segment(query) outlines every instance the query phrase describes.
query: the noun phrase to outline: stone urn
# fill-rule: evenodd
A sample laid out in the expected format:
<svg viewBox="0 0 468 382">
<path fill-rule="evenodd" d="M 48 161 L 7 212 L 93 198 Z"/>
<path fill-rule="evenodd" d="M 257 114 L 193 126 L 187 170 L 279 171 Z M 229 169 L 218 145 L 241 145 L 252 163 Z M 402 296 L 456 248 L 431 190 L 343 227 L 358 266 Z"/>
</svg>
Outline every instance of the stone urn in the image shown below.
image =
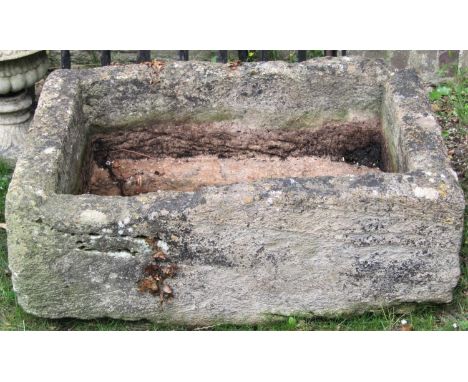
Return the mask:
<svg viewBox="0 0 468 382">
<path fill-rule="evenodd" d="M 25 138 L 26 133 L 33 115 L 34 85 L 46 75 L 48 67 L 48 59 L 45 51 L 5 50 L 0 50 L 0 157 L 11 162 L 15 162 L 18 156 Z"/>
</svg>

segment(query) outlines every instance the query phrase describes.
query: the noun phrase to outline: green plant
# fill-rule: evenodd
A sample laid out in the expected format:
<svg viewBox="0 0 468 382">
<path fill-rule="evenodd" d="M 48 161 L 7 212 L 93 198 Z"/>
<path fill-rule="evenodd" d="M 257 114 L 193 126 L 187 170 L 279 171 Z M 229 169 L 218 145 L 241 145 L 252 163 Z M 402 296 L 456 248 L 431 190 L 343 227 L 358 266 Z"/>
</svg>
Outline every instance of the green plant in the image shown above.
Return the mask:
<svg viewBox="0 0 468 382">
<path fill-rule="evenodd" d="M 309 50 L 311 51 L 307 51 L 307 57 L 308 59 L 311 58 L 323 57 L 324 55 L 324 51 L 322 50 Z"/>
<path fill-rule="evenodd" d="M 217 52 L 215 51 L 211 51 L 210 58 L 211 63 L 216 63 L 217 61 Z"/>
<path fill-rule="evenodd" d="M 296 62 L 297 60 L 297 52 L 295 51 L 293 51 L 288 54 L 288 58 L 287 60 L 292 63 Z"/>
<path fill-rule="evenodd" d="M 446 96 L 450 96 L 451 92 L 452 92 L 452 88 L 447 86 L 448 85 L 443 85 L 439 86 L 435 89 L 429 93 L 429 97 L 431 101 L 435 101 L 439 100 L 443 97 Z"/>
<path fill-rule="evenodd" d="M 439 85 L 429 93 L 429 100 L 434 103 L 433 109 L 440 117 L 449 120 L 451 119 L 462 127 L 468 125 L 468 70 L 465 68 L 461 68 L 454 77 L 453 80 L 447 81 Z"/>
<path fill-rule="evenodd" d="M 288 319 L 287 324 L 290 329 L 296 329 L 297 325 L 297 319 L 291 316 Z"/>
<path fill-rule="evenodd" d="M 270 51 L 269 52 L 269 60 L 275 61 L 280 59 L 279 54 L 277 50 L 272 50 Z"/>
<path fill-rule="evenodd" d="M 5 204 L 5 197 L 8 190 L 9 183 L 11 179 L 12 174 L 12 170 L 10 166 L 4 162 L 0 162 L 0 222 L 4 222 L 5 220 L 4 214 Z"/>
<path fill-rule="evenodd" d="M 257 51 L 253 50 L 249 50 L 247 54 L 247 62 L 252 62 L 257 60 Z"/>
</svg>

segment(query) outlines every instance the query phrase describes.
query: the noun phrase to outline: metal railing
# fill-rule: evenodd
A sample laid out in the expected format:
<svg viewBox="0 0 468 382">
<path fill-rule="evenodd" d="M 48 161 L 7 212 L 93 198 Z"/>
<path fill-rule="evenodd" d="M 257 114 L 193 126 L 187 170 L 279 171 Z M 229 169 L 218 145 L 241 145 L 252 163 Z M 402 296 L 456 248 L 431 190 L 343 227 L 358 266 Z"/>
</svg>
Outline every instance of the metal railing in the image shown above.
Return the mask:
<svg viewBox="0 0 468 382">
<path fill-rule="evenodd" d="M 61 69 L 71 69 L 71 55 L 69 50 L 61 50 Z M 136 60 L 138 63 L 151 61 L 151 50 L 141 50 L 136 52 Z M 104 50 L 100 52 L 100 62 L 101 66 L 111 65 L 111 50 Z M 228 50 L 219 50 L 216 56 L 216 62 L 227 63 L 228 61 Z M 256 60 L 261 61 L 269 61 L 269 51 L 264 50 L 257 51 L 258 52 Z M 249 58 L 249 50 L 238 50 L 237 52 L 239 61 L 246 62 Z M 300 62 L 307 60 L 307 50 L 296 50 L 297 57 L 297 61 Z M 346 51 L 330 50 L 325 50 L 324 55 L 333 57 L 338 56 L 338 52 L 341 52 L 342 57 L 346 55 Z M 185 61 L 189 60 L 189 50 L 179 50 L 178 52 L 179 60 Z"/>
</svg>

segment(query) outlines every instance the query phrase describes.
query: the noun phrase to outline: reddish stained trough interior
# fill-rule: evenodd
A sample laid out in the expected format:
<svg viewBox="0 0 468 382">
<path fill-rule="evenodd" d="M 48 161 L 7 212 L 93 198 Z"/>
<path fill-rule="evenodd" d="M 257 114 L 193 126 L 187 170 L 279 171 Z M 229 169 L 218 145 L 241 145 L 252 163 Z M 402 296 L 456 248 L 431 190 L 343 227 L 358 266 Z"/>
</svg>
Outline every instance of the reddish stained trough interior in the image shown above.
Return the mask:
<svg viewBox="0 0 468 382">
<path fill-rule="evenodd" d="M 150 126 L 96 133 L 90 137 L 87 159 L 83 169 L 83 191 L 94 194 L 130 196 L 160 190 L 193 191 L 205 186 L 222 185 L 273 178 L 285 178 L 346 175 L 382 171 L 384 162 L 381 151 L 382 137 L 378 120 L 362 122 L 329 122 L 318 128 L 270 129 L 247 128 L 235 122 L 197 123 L 156 123 Z"/>
</svg>

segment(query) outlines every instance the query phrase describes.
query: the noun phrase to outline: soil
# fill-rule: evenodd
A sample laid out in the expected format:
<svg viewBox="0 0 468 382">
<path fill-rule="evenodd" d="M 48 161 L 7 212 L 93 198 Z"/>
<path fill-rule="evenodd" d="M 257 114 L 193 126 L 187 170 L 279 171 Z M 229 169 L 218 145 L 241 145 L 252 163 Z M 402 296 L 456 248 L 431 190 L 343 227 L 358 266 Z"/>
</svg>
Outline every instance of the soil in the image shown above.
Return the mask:
<svg viewBox="0 0 468 382">
<path fill-rule="evenodd" d="M 378 121 L 370 122 L 328 123 L 317 129 L 248 129 L 232 122 L 205 123 L 159 124 L 127 130 L 119 130 L 108 133 L 96 134 L 90 138 L 89 161 L 84 170 L 84 191 L 95 194 L 128 196 L 160 190 L 193 191 L 205 186 L 250 182 L 261 179 L 347 175 L 380 171 L 383 163 L 381 156 L 381 132 Z"/>
<path fill-rule="evenodd" d="M 93 166 L 89 192 L 94 194 L 107 195 L 122 195 L 127 196 L 159 190 L 193 191 L 201 187 L 213 185 L 223 185 L 269 178 L 292 178 L 296 177 L 335 176 L 350 174 L 361 174 L 369 172 L 378 172 L 380 169 L 353 165 L 341 162 L 334 162 L 329 159 L 309 156 L 305 157 L 289 157 L 285 159 L 263 155 L 252 157 L 219 158 L 213 155 L 202 155 L 188 158 L 167 158 L 135 160 L 131 159 L 117 159 L 112 162 L 112 172 L 105 168 L 100 168 L 95 162 Z"/>
</svg>

